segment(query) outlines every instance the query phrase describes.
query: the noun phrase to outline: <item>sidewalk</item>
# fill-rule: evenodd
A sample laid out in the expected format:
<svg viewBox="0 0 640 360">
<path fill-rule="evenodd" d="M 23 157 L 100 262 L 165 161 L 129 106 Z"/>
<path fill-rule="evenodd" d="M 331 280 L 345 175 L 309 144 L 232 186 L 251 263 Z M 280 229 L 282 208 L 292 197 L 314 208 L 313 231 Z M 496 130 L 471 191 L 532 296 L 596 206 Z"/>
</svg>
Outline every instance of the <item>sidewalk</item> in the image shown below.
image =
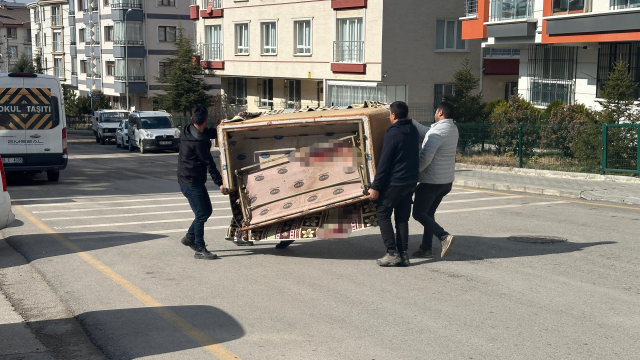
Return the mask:
<svg viewBox="0 0 640 360">
<path fill-rule="evenodd" d="M 528 193 L 532 194 L 556 196 L 569 198 L 620 203 L 635 205 L 640 205 L 640 179 L 631 177 L 613 176 L 602 176 L 590 174 L 567 173 L 551 171 L 540 171 L 525 169 L 491 168 L 462 164 L 456 164 L 456 178 L 454 185 L 474 188 Z"/>
<path fill-rule="evenodd" d="M 48 353 L 45 347 L 36 338 L 26 326 L 21 316 L 15 310 L 2 293 L 0 291 L 0 359 L 4 360 L 15 359 L 43 360 L 54 359 L 52 355 Z"/>
</svg>

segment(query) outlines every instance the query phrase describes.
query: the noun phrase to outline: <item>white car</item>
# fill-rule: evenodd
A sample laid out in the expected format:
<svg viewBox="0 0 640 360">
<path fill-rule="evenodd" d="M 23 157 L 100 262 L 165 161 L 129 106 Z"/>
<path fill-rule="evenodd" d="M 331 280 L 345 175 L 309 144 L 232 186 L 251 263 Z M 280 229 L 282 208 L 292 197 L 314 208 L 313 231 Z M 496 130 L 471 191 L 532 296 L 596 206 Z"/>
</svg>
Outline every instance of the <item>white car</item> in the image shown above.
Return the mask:
<svg viewBox="0 0 640 360">
<path fill-rule="evenodd" d="M 119 125 L 122 120 L 127 119 L 129 112 L 120 110 L 97 110 L 92 118 L 92 128 L 94 132 L 97 143 L 104 145 L 107 141 L 116 140 L 116 132 Z"/>
<path fill-rule="evenodd" d="M 139 147 L 141 153 L 157 150 L 170 150 L 179 151 L 179 144 L 180 130 L 176 128 L 172 121 L 171 115 L 164 111 L 134 111 L 129 115 L 128 128 L 128 135 L 129 139 L 128 146 L 130 152 Z"/>
<path fill-rule="evenodd" d="M 122 120 L 118 126 L 117 130 L 116 131 L 116 146 L 125 149 L 127 148 L 129 143 L 128 130 L 128 120 Z"/>
<path fill-rule="evenodd" d="M 7 190 L 7 186 L 4 168 L 0 161 L 0 170 L 2 185 L 2 193 L 0 197 L 0 230 L 5 228 L 9 226 L 15 219 L 14 215 L 11 208 L 11 199 L 9 194 Z"/>
</svg>

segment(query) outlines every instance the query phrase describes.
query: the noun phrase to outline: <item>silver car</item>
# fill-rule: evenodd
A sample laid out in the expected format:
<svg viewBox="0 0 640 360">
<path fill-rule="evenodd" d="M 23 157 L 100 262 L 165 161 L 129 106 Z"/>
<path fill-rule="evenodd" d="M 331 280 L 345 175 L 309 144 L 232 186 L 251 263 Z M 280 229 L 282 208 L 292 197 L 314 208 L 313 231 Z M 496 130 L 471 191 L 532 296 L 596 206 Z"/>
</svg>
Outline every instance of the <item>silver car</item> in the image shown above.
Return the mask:
<svg viewBox="0 0 640 360">
<path fill-rule="evenodd" d="M 128 120 L 122 120 L 118 126 L 117 130 L 116 131 L 116 146 L 125 149 L 127 149 L 129 144 L 128 127 Z"/>
</svg>

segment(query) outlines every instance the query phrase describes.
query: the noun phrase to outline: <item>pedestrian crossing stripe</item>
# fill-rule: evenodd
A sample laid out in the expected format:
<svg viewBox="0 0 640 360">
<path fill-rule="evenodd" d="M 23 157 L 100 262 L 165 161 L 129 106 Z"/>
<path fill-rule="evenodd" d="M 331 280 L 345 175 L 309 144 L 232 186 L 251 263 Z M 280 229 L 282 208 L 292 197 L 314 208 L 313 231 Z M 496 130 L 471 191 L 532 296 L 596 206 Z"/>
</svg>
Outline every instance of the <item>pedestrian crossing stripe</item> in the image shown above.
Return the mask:
<svg viewBox="0 0 640 360">
<path fill-rule="evenodd" d="M 47 88 L 0 88 L 0 130 L 36 130 L 49 129 L 53 126 L 51 90 Z"/>
</svg>

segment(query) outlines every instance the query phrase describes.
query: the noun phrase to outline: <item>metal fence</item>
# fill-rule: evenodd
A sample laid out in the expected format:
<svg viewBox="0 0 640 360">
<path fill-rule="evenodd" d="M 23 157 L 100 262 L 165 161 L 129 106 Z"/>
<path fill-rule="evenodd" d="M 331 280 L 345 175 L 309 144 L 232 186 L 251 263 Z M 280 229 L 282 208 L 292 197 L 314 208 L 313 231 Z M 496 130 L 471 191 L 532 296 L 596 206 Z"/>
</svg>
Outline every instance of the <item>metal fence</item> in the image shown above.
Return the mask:
<svg viewBox="0 0 640 360">
<path fill-rule="evenodd" d="M 603 124 L 602 129 L 602 158 L 601 173 L 610 172 L 616 172 L 631 173 L 640 175 L 640 150 L 638 142 L 640 138 L 640 124 L 636 125 L 632 124 Z"/>
</svg>

